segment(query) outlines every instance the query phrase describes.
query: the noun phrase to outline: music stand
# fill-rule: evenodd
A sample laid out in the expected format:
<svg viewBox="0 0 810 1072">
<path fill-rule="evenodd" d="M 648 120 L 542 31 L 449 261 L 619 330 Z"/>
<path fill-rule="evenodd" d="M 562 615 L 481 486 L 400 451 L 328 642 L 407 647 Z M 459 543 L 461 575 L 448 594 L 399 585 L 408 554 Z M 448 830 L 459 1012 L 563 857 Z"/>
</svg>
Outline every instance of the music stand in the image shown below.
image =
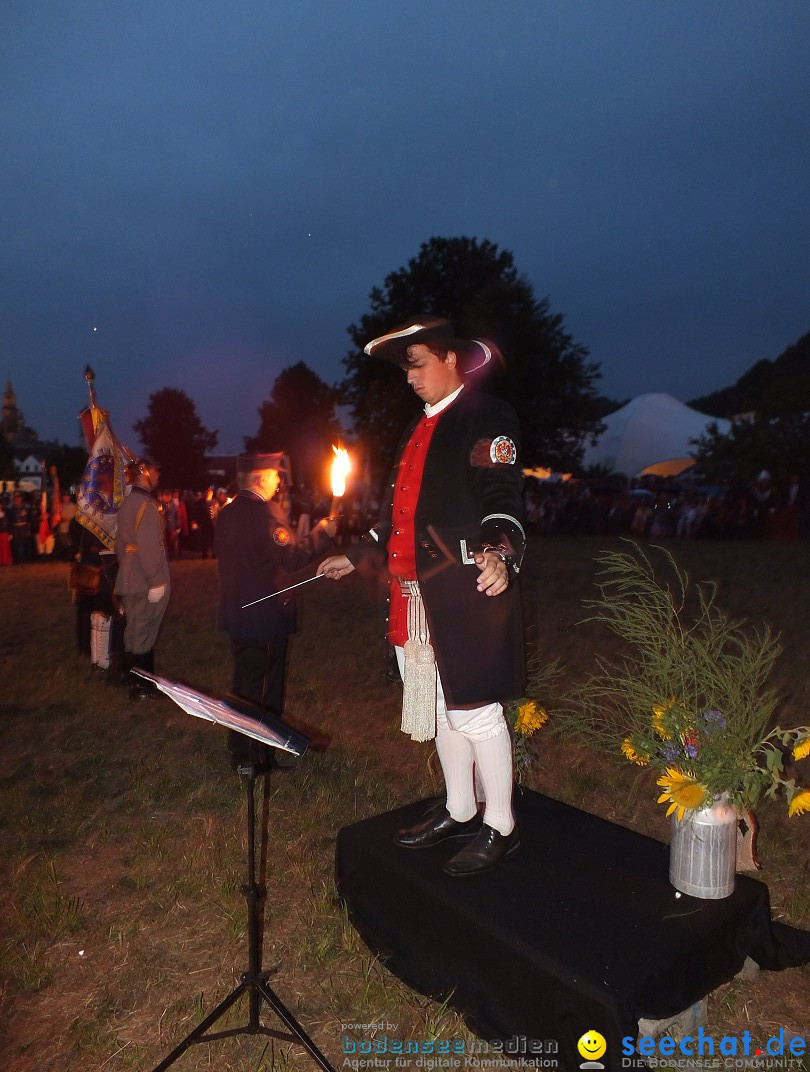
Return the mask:
<svg viewBox="0 0 810 1072">
<path fill-rule="evenodd" d="M 244 781 L 247 797 L 247 882 L 243 887 L 248 913 L 248 967 L 236 988 L 156 1066 L 153 1072 L 164 1072 L 192 1045 L 244 1034 L 261 1034 L 303 1046 L 324 1072 L 335 1072 L 334 1068 L 268 984 L 269 972 L 261 969 L 262 947 L 259 914 L 260 895 L 264 890 L 256 883 L 255 864 L 255 792 L 256 770 L 253 765 L 244 765 L 237 768 Z M 309 746 L 308 738 L 257 706 L 235 699 L 218 700 L 198 691 L 134 667 L 132 672 L 150 681 L 189 714 L 226 727 L 300 758 Z M 249 1023 L 235 1028 L 209 1033 L 209 1029 L 246 992 L 249 998 Z M 261 1002 L 266 1002 L 288 1030 L 284 1031 L 264 1026 L 260 1021 Z"/>
</svg>

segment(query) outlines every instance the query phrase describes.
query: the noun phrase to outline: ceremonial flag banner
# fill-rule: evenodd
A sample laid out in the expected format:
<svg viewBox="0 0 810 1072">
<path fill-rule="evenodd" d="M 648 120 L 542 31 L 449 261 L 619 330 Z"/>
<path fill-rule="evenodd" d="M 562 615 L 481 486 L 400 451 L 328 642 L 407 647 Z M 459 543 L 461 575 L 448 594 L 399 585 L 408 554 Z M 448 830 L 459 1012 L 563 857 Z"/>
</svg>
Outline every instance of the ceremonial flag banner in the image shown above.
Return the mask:
<svg viewBox="0 0 810 1072">
<path fill-rule="evenodd" d="M 96 435 L 96 422 L 93 415 L 99 415 L 103 412 L 96 406 L 90 406 L 83 410 L 79 415 L 79 419 L 81 430 L 87 446 L 88 452 L 92 451 Z"/>
<path fill-rule="evenodd" d="M 114 550 L 117 521 L 117 510 L 125 495 L 125 469 L 128 459 L 128 452 L 119 444 L 104 414 L 96 432 L 90 455 L 77 495 L 77 520 L 110 550 Z M 104 412 L 94 407 L 99 415 Z"/>
</svg>

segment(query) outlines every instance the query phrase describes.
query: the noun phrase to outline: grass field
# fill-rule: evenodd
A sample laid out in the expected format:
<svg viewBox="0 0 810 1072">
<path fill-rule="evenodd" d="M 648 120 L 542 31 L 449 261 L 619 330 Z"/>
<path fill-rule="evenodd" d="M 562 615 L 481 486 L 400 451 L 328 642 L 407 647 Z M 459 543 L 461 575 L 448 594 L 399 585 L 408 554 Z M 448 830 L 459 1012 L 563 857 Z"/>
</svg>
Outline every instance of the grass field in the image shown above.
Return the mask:
<svg viewBox="0 0 810 1072">
<path fill-rule="evenodd" d="M 151 704 L 133 704 L 75 653 L 72 609 L 63 565 L 43 563 L 0 570 L 0 868 L 0 1070 L 111 1071 L 152 1068 L 235 984 L 246 964 L 244 882 L 244 795 L 240 779 L 228 767 L 223 731 L 190 717 L 164 697 Z M 340 1023 L 389 1019 L 403 1036 L 469 1036 L 453 1012 L 408 990 L 368 953 L 345 918 L 333 886 L 334 838 L 339 827 L 439 789 L 431 747 L 414 745 L 398 732 L 399 688 L 386 681 L 376 594 L 355 575 L 338 584 L 322 582 L 301 590 L 301 628 L 291 647 L 287 716 L 313 736 L 314 747 L 293 771 L 268 778 L 260 806 L 267 814 L 265 966 L 279 968 L 271 983 L 332 1062 L 340 1066 Z M 806 545 L 696 542 L 676 546 L 676 555 L 696 579 L 716 579 L 724 608 L 757 624 L 766 621 L 782 634 L 784 650 L 775 681 L 785 696 L 778 717 L 786 725 L 808 721 L 810 566 Z M 546 659 L 559 659 L 572 682 L 589 670 L 593 654 L 614 642 L 594 625 L 582 625 L 582 600 L 593 596 L 594 555 L 612 545 L 608 539 L 543 540 L 532 543 L 523 579 L 527 637 Z M 651 774 L 545 738 L 539 733 L 529 785 L 665 841 L 669 831 Z M 230 672 L 227 641 L 215 631 L 216 563 L 190 560 L 173 563 L 173 594 L 157 653 L 157 671 L 217 695 L 227 690 Z M 810 967 L 732 981 L 710 997 L 710 1030 L 717 1034 L 808 1030 Z M 810 817 L 787 820 L 783 801 L 760 808 L 762 879 L 769 886 L 774 917 L 810 929 Z M 174 1067 L 235 1072 L 313 1067 L 304 1051 L 255 1036 L 194 1047 Z"/>
</svg>

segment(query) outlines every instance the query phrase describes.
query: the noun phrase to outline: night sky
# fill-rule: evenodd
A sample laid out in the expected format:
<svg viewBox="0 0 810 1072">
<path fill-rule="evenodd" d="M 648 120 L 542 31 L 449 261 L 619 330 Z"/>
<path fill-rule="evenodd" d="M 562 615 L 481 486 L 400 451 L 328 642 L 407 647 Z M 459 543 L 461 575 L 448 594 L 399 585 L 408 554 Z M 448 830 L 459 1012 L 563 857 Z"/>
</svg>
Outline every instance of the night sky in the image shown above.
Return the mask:
<svg viewBox="0 0 810 1072">
<path fill-rule="evenodd" d="M 348 326 L 368 310 L 369 290 L 412 258 L 431 236 L 475 236 L 512 251 L 517 267 L 601 368 L 600 392 L 621 400 L 646 391 L 665 391 L 684 401 L 732 383 L 760 358 L 774 358 L 810 328 L 810 90 L 810 4 L 777 0 L 589 0 L 3 0 L 0 14 L 0 379 L 12 381 L 27 422 L 43 437 L 78 443 L 77 413 L 86 402 L 85 363 L 94 367 L 98 394 L 123 442 L 138 447 L 131 423 L 145 415 L 149 393 L 171 385 L 189 393 L 205 426 L 219 430 L 221 451 L 236 451 L 258 427 L 257 410 L 282 368 L 303 360 L 330 384 L 342 378 Z"/>
</svg>

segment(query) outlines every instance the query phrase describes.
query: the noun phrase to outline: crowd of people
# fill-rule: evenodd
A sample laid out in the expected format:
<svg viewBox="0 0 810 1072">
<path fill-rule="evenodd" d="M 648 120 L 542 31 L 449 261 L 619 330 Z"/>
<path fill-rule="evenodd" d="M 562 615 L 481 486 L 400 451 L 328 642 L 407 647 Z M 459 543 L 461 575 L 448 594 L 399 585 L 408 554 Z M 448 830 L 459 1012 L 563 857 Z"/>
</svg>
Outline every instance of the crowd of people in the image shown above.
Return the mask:
<svg viewBox="0 0 810 1072">
<path fill-rule="evenodd" d="M 767 539 L 792 540 L 810 536 L 810 517 L 799 478 L 795 476 L 783 490 L 776 486 L 769 473 L 763 470 L 749 487 L 703 486 L 675 480 L 649 480 L 615 487 L 604 481 L 571 480 L 567 481 L 542 481 L 528 477 L 524 487 L 525 516 L 528 530 L 538 536 L 623 535 L 644 539 Z"/>
<path fill-rule="evenodd" d="M 55 529 L 46 512 L 43 518 L 41 497 L 30 492 L 15 490 L 0 492 L 0 566 L 32 561 L 43 555 L 52 555 L 57 547 Z"/>
<path fill-rule="evenodd" d="M 601 480 L 540 480 L 527 476 L 523 492 L 527 528 L 534 536 L 566 536 L 611 534 L 654 539 L 766 539 L 789 540 L 810 537 L 810 507 L 797 476 L 780 489 L 765 470 L 746 488 L 696 485 L 676 480 L 656 480 L 617 485 Z M 60 509 L 42 514 L 40 493 L 15 490 L 0 493 L 0 566 L 49 558 L 70 561 L 79 553 L 83 531 L 76 520 L 75 495 L 62 495 Z M 160 490 L 157 498 L 163 519 L 168 560 L 214 557 L 216 521 L 221 510 L 237 494 L 237 488 L 210 487 L 205 491 Z M 377 495 L 348 495 L 341 507 L 342 519 L 338 542 L 351 546 L 374 524 L 380 506 Z M 289 513 L 301 538 L 330 511 L 329 497 L 293 488 Z"/>
<path fill-rule="evenodd" d="M 620 486 L 597 480 L 540 480 L 527 476 L 523 491 L 527 528 L 534 536 L 566 536 L 612 534 L 658 539 L 768 539 L 789 540 L 810 537 L 810 509 L 797 476 L 780 489 L 765 470 L 746 488 L 696 485 L 676 480 L 634 481 Z M 0 493 L 0 566 L 51 558 L 71 562 L 80 550 L 83 530 L 77 522 L 75 496 L 63 495 L 58 510 L 49 509 L 43 517 L 40 493 L 15 490 Z M 168 560 L 214 557 L 216 521 L 221 510 L 237 493 L 237 488 L 210 487 L 205 491 L 161 490 L 157 496 L 163 519 Z M 352 545 L 374 524 L 380 505 L 376 495 L 348 495 L 343 503 L 339 543 Z M 330 511 L 330 498 L 293 488 L 289 510 L 298 535 L 302 537 Z"/>
</svg>

